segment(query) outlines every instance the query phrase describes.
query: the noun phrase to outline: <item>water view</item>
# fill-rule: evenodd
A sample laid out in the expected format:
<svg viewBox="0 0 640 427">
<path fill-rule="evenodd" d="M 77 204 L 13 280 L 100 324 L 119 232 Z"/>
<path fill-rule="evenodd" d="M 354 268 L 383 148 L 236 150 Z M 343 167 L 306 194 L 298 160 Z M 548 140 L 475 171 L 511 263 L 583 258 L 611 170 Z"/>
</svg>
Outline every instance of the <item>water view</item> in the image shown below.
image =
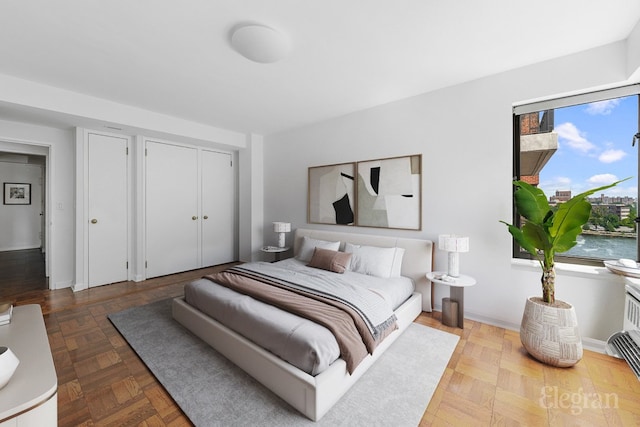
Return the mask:
<svg viewBox="0 0 640 427">
<path fill-rule="evenodd" d="M 580 235 L 577 240 L 578 244 L 570 250 L 561 254 L 582 257 L 607 259 L 615 259 L 626 258 L 636 260 L 637 247 L 636 238 L 599 235 Z"/>
</svg>

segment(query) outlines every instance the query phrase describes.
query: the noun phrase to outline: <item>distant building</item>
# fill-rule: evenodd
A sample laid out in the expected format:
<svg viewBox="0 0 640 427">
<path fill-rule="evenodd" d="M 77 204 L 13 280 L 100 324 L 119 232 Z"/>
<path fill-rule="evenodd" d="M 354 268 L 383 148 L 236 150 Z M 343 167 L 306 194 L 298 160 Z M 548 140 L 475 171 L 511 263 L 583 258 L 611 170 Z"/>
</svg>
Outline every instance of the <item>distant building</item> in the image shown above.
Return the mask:
<svg viewBox="0 0 640 427">
<path fill-rule="evenodd" d="M 587 198 L 587 201 L 594 205 L 604 206 L 608 211 L 609 214 L 615 215 L 622 220 L 630 217 L 631 209 L 633 206 L 637 206 L 637 199 L 629 196 L 607 196 L 603 194 L 599 196 Z"/>
<path fill-rule="evenodd" d="M 554 126 L 554 110 L 545 110 L 542 114 L 538 112 L 529 113 L 520 115 L 520 136 L 519 140 L 520 150 L 520 162 L 519 171 L 520 175 L 519 179 L 531 185 L 535 186 L 539 186 L 539 173 L 544 167 L 556 151 L 558 146 L 558 134 L 553 132 Z"/>
<path fill-rule="evenodd" d="M 628 196 L 607 196 L 603 194 L 599 196 L 587 198 L 586 200 L 593 205 L 600 206 L 606 209 L 609 214 L 616 215 L 621 221 L 629 217 L 630 217 L 631 207 L 636 205 L 636 199 Z M 557 190 L 554 196 L 549 197 L 549 204 L 554 205 L 570 200 L 572 196 L 571 190 Z"/>
<path fill-rule="evenodd" d="M 551 204 L 555 204 L 568 201 L 572 198 L 572 194 L 571 190 L 556 190 L 555 196 L 551 196 L 549 200 Z"/>
<path fill-rule="evenodd" d="M 586 199 L 592 204 L 600 204 L 602 205 L 615 204 L 632 205 L 636 203 L 636 199 L 632 197 L 626 196 L 607 196 L 602 194 L 599 196 L 591 197 Z"/>
<path fill-rule="evenodd" d="M 628 205 L 616 204 L 609 204 L 604 206 L 608 207 L 607 208 L 609 213 L 617 216 L 620 220 L 624 220 L 630 216 L 630 206 Z"/>
</svg>

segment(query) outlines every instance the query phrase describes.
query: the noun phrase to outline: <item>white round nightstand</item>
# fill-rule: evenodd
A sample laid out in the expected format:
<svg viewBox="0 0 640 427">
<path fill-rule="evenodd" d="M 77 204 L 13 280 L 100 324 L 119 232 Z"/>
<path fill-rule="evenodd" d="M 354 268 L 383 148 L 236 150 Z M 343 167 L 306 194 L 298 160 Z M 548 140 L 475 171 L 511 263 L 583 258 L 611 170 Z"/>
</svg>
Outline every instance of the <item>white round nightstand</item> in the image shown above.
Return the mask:
<svg viewBox="0 0 640 427">
<path fill-rule="evenodd" d="M 261 248 L 262 252 L 275 254 L 275 262 L 280 261 L 281 255 L 283 253 L 289 250 L 291 248 L 289 247 L 265 246 Z"/>
<path fill-rule="evenodd" d="M 440 271 L 434 271 L 426 274 L 427 279 L 432 282 L 446 285 L 450 287 L 450 299 L 458 303 L 457 327 L 464 329 L 464 287 L 472 286 L 476 284 L 476 280 L 472 277 L 465 275 L 460 275 L 457 277 L 448 276 L 446 272 Z"/>
</svg>

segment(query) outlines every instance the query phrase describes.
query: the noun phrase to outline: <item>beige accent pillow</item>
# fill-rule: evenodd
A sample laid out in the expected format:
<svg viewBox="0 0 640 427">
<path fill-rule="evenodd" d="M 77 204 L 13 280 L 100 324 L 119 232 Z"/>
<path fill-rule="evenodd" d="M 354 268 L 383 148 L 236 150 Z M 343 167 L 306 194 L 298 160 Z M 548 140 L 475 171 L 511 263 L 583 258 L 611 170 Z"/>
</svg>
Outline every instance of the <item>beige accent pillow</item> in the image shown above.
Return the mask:
<svg viewBox="0 0 640 427">
<path fill-rule="evenodd" d="M 325 249 L 316 247 L 310 261 L 307 266 L 322 269 L 338 273 L 344 273 L 348 266 L 351 258 L 351 254 L 343 252 Z"/>
</svg>

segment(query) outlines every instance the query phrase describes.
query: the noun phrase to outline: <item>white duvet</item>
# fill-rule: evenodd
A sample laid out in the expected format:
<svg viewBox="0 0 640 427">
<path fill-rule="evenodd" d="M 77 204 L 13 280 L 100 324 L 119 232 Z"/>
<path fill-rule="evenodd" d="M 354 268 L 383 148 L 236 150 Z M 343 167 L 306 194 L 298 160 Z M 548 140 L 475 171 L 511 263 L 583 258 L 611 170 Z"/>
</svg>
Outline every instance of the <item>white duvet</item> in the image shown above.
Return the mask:
<svg viewBox="0 0 640 427">
<path fill-rule="evenodd" d="M 186 302 L 243 336 L 311 375 L 316 375 L 324 370 L 340 356 L 338 344 L 332 333 L 325 327 L 214 283 L 207 279 L 200 279 L 185 286 L 185 298 Z M 414 284 L 410 279 L 403 277 L 384 279 L 348 271 L 342 276 L 352 283 L 366 288 L 388 303 L 393 310 L 400 306 L 414 291 Z M 335 273 L 305 266 L 307 264 L 292 258 L 278 262 L 278 266 L 307 275 L 319 275 L 330 279 Z"/>
</svg>

